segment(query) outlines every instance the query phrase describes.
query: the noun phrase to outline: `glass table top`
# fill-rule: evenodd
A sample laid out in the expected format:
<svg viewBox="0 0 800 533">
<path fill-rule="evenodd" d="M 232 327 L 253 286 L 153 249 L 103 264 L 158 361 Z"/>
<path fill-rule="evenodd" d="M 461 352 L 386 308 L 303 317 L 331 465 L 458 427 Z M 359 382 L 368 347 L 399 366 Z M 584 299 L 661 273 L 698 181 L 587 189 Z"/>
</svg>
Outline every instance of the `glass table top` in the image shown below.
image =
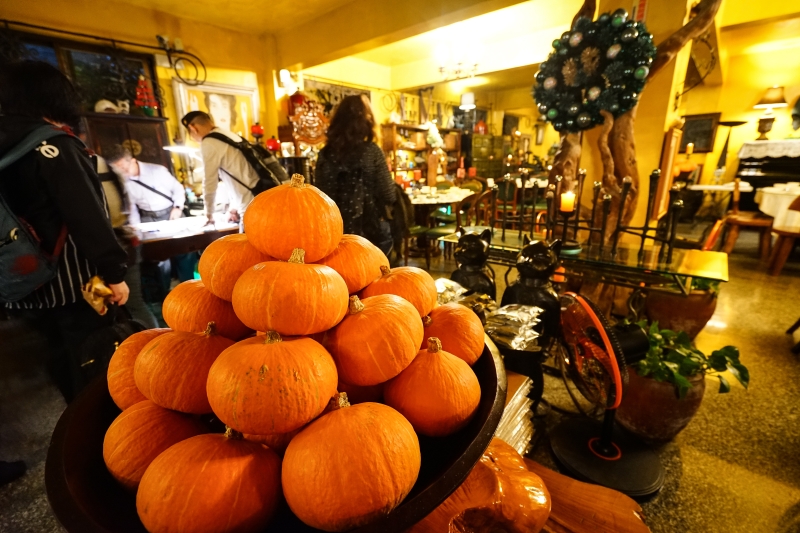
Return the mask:
<svg viewBox="0 0 800 533">
<path fill-rule="evenodd" d="M 605 246 L 601 254 L 599 245 L 582 245 L 581 251 L 561 251 L 560 258 L 565 261 L 594 265 L 603 268 L 660 274 L 689 276 L 721 281 L 728 281 L 728 258 L 726 253 L 718 252 L 673 248 L 672 263 L 660 262 L 658 257 L 661 245 L 646 244 L 642 260 L 638 258 L 639 248 L 638 244 L 619 243 L 616 254 L 612 255 L 610 244 Z M 502 235 L 502 230 L 494 228 L 490 249 L 510 252 L 519 251 L 524 245 L 524 237 L 532 238 L 527 231 L 520 236 L 519 230 L 506 230 L 504 241 Z M 480 233 L 489 228 L 486 226 L 463 227 L 463 231 Z M 457 242 L 459 237 L 455 234 L 439 239 L 448 242 Z M 544 234 L 534 233 L 532 240 L 544 240 Z"/>
</svg>

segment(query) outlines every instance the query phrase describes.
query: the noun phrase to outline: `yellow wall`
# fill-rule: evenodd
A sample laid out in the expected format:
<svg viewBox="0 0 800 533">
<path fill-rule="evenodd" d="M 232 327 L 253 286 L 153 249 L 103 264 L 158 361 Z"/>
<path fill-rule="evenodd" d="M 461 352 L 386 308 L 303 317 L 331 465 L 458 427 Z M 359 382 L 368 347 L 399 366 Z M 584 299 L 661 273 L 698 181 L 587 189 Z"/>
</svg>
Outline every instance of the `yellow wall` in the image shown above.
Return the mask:
<svg viewBox="0 0 800 533">
<path fill-rule="evenodd" d="M 800 39 L 773 40 L 782 32 L 793 33 L 800 27 L 800 19 L 779 24 L 783 28 L 770 25 L 759 28 L 724 30 L 720 34 L 724 43 L 736 44 L 742 33 L 746 32 L 748 40 L 755 44 L 735 47 L 734 54 L 727 57 L 725 80 L 721 86 L 699 86 L 684 96 L 681 112 L 686 115 L 720 112 L 722 121 L 747 121 L 747 124 L 732 129 L 725 174 L 722 181 L 733 180 L 738 164 L 737 152 L 744 142 L 755 140 L 758 135 L 757 122 L 764 111 L 753 108 L 768 87 L 775 85 L 784 86 L 788 107 L 774 110 L 775 121 L 771 132 L 767 134 L 769 139 L 777 140 L 791 136 L 798 137 L 800 132 L 794 132 L 791 127 L 791 108 L 800 96 Z M 694 154 L 691 160 L 704 165 L 701 180 L 706 183 L 711 181 L 728 132 L 728 127 L 718 127 L 713 153 L 707 154 Z"/>
<path fill-rule="evenodd" d="M 261 120 L 267 130 L 267 136 L 277 133 L 277 117 L 271 71 L 277 65 L 274 38 L 270 36 L 256 36 L 224 29 L 211 25 L 175 17 L 166 13 L 114 1 L 70 0 L 68 4 L 62 0 L 41 0 L 34 2 L 19 0 L 3 0 L 0 6 L 0 16 L 12 20 L 139 43 L 155 45 L 155 35 L 159 34 L 182 38 L 186 50 L 199 56 L 209 69 L 208 81 L 232 84 L 257 83 L 261 100 Z M 157 75 L 167 98 L 168 131 L 172 138 L 179 123 L 172 98 L 171 73 L 166 69 L 159 68 Z M 155 53 L 153 51 L 131 48 L 138 52 Z M 107 44 L 96 41 L 87 41 L 96 44 Z"/>
</svg>

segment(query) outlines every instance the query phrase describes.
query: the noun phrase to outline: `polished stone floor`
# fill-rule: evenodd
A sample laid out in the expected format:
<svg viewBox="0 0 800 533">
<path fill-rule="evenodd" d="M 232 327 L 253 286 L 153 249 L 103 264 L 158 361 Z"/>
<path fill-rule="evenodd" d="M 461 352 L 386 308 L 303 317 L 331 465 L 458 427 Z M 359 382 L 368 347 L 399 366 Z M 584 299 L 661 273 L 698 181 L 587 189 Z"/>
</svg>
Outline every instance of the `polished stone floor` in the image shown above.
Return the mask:
<svg viewBox="0 0 800 533">
<path fill-rule="evenodd" d="M 717 395 L 710 381 L 702 407 L 694 420 L 673 442 L 656 448 L 667 473 L 666 485 L 658 495 L 642 505 L 653 533 L 800 533 L 800 360 L 789 351 L 791 340 L 784 330 L 800 316 L 800 258 L 794 257 L 779 278 L 766 275 L 764 265 L 757 262 L 755 241 L 744 235 L 730 260 L 731 282 L 723 286 L 713 321 L 697 338 L 698 347 L 708 351 L 729 344 L 738 346 L 752 377 L 749 391 L 735 385 L 729 395 Z M 0 460 L 24 459 L 30 468 L 26 476 L 0 489 L 0 533 L 46 533 L 62 531 L 49 509 L 44 489 L 44 462 L 51 432 L 66 405 L 43 372 L 44 348 L 32 333 L 15 322 L 0 320 Z M 559 417 L 554 410 L 541 410 L 546 424 L 532 457 L 546 464 L 553 465 L 545 432 Z M 574 410 L 560 380 L 547 378 L 544 399 L 563 410 Z M 454 267 L 452 261 L 434 260 L 431 267 L 435 278 L 450 273 Z M 414 260 L 413 264 L 424 267 L 424 261 Z M 501 278 L 497 294 L 503 293 Z"/>
</svg>

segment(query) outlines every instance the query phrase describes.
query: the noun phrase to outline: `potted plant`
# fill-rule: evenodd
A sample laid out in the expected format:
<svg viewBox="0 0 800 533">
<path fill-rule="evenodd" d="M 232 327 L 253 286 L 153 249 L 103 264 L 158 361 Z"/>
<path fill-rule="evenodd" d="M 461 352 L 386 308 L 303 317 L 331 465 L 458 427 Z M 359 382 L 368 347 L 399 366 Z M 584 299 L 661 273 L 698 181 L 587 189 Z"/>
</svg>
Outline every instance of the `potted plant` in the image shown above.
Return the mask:
<svg viewBox="0 0 800 533">
<path fill-rule="evenodd" d="M 706 376 L 719 379 L 719 393 L 730 392 L 731 385 L 722 372 L 728 371 L 747 389 L 749 382 L 749 371 L 740 361 L 738 348 L 731 346 L 726 346 L 707 355 L 695 347 L 687 333 L 660 328 L 656 321 L 648 326 L 646 321 L 637 323 L 648 332 L 650 347 L 645 359 L 631 365 L 628 382 L 616 419 L 624 428 L 645 439 L 663 441 L 670 440 L 686 427 L 698 410 L 704 394 Z"/>
<path fill-rule="evenodd" d="M 713 316 L 716 307 L 718 294 L 720 289 L 720 282 L 702 278 L 688 278 L 684 277 L 682 282 L 689 292 L 688 296 L 677 293 L 651 291 L 647 296 L 645 306 L 647 316 L 652 321 L 657 322 L 667 329 L 674 331 L 683 331 L 693 340 Z"/>
</svg>

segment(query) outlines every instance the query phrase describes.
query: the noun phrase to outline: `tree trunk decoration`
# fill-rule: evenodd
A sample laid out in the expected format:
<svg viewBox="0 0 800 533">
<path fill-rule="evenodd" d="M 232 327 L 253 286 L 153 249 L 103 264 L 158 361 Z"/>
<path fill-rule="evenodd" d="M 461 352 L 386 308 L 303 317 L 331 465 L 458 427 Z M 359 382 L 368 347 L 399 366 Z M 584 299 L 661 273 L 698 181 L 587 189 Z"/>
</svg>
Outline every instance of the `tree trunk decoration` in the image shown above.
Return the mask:
<svg viewBox="0 0 800 533">
<path fill-rule="evenodd" d="M 634 130 L 637 106 L 614 119 L 612 115 L 605 111 L 601 112 L 605 120 L 602 133 L 598 142 L 603 168 L 603 194 L 609 194 L 613 197 L 611 211 L 607 224 L 606 239 L 610 240 L 617 223 L 621 185 L 625 177 L 631 177 L 631 188 L 622 217 L 622 224 L 629 224 L 635 214 L 639 196 L 639 176 L 636 157 Z M 691 10 L 693 15 L 690 21 L 658 45 L 656 55 L 649 69 L 650 79 L 665 67 L 687 43 L 708 31 L 723 0 L 703 0 Z M 564 177 L 562 187 L 566 186 L 568 191 L 575 178 L 581 153 L 581 137 L 579 133 L 561 132 L 561 145 L 555 156 L 549 178 L 552 184 L 558 174 Z M 597 4 L 596 0 L 585 0 L 573 19 L 573 26 L 582 17 L 593 19 Z"/>
</svg>

